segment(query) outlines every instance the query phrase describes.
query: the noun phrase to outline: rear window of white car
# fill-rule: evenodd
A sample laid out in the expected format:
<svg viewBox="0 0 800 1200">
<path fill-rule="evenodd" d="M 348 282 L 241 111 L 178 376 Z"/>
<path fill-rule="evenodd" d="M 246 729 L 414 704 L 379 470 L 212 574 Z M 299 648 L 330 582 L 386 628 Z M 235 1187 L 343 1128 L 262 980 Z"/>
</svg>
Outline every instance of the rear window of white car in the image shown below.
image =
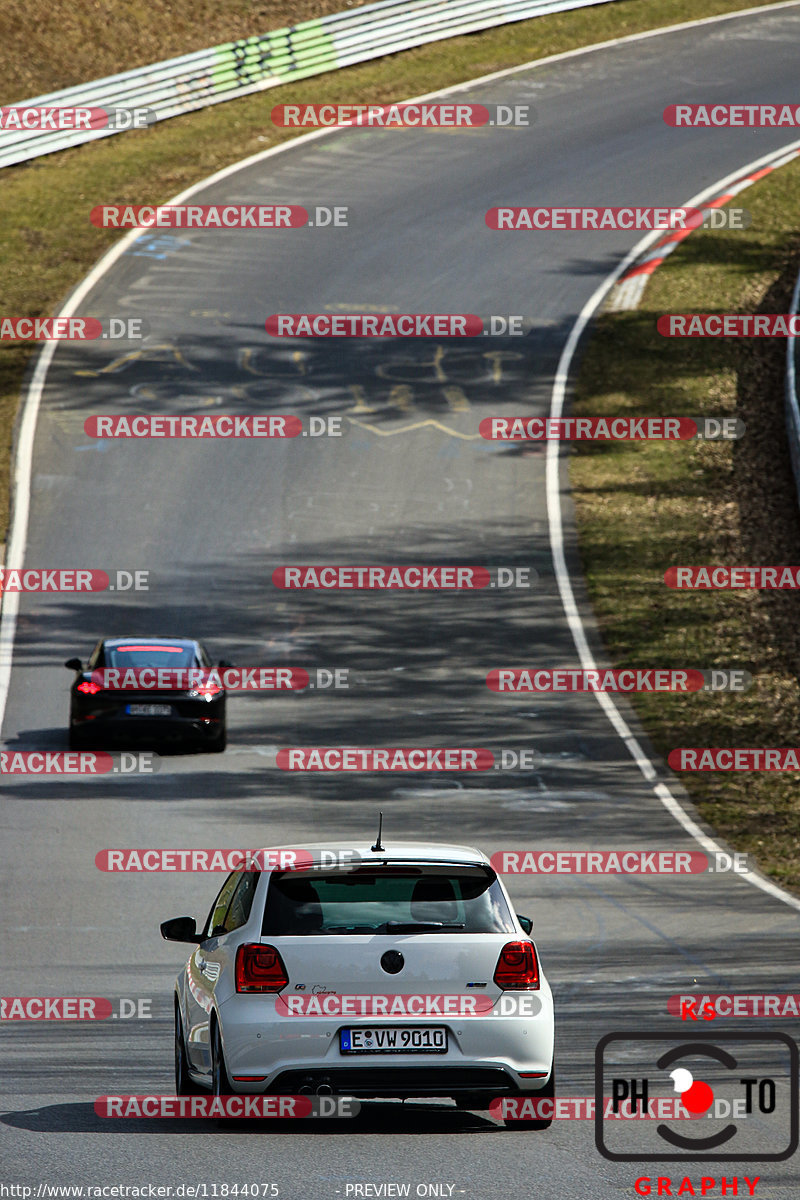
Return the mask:
<svg viewBox="0 0 800 1200">
<path fill-rule="evenodd" d="M 514 933 L 513 918 L 495 875 L 479 867 L 402 867 L 393 865 L 342 870 L 315 870 L 271 873 L 261 933 L 266 936 L 335 934 L 464 933 Z"/>
</svg>

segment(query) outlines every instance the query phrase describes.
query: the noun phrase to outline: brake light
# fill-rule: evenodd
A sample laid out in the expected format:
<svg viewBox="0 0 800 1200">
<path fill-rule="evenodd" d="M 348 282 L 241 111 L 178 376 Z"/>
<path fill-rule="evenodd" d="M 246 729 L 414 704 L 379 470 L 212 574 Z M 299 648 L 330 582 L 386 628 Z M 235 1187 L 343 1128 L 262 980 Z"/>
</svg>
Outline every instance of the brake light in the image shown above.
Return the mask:
<svg viewBox="0 0 800 1200">
<path fill-rule="evenodd" d="M 93 695 L 103 690 L 99 685 L 92 681 L 84 681 L 77 685 L 77 691 L 81 693 Z"/>
<path fill-rule="evenodd" d="M 213 682 L 209 682 L 202 685 L 189 694 L 209 699 L 223 691 L 222 687 Z"/>
<path fill-rule="evenodd" d="M 535 949 L 530 941 L 514 941 L 506 943 L 501 951 L 494 974 L 494 981 L 502 990 L 538 990 L 540 986 L 538 964 Z"/>
<path fill-rule="evenodd" d="M 237 992 L 258 993 L 279 993 L 289 981 L 284 964 L 277 949 L 269 945 L 255 944 L 242 944 L 237 950 L 235 971 Z"/>
<path fill-rule="evenodd" d="M 157 645 L 137 644 L 135 645 L 121 645 L 114 648 L 114 653 L 126 653 L 130 652 L 135 653 L 141 652 L 156 653 L 166 653 L 179 654 L 183 653 L 185 648 L 165 645 Z"/>
</svg>

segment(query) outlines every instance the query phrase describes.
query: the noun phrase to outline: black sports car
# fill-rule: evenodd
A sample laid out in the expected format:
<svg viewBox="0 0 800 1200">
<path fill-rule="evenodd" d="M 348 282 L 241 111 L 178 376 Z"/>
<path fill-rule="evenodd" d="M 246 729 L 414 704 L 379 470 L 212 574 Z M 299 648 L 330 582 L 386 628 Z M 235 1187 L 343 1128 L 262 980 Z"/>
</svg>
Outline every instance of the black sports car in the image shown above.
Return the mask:
<svg viewBox="0 0 800 1200">
<path fill-rule="evenodd" d="M 120 638 L 106 638 L 97 643 L 85 668 L 79 658 L 70 658 L 64 665 L 77 673 L 71 688 L 69 739 L 71 749 L 101 749 L 113 744 L 145 744 L 152 748 L 168 742 L 189 742 L 210 752 L 223 752 L 226 746 L 226 694 L 222 685 L 202 677 L 213 669 L 211 661 L 202 643 L 186 638 Z M 141 672 L 142 688 L 131 687 L 130 680 L 139 680 Z M 184 679 L 189 686 L 176 688 L 174 681 Z M 222 659 L 218 666 L 224 669 L 232 665 Z M 160 686 L 164 679 L 173 686 Z"/>
</svg>

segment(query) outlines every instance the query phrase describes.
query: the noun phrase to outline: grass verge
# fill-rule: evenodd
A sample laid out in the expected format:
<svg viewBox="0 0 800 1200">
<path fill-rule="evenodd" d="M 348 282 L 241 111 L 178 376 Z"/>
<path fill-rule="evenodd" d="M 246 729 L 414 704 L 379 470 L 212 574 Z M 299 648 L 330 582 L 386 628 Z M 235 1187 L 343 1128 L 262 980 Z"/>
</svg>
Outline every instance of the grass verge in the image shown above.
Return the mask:
<svg viewBox="0 0 800 1200">
<path fill-rule="evenodd" d="M 651 278 L 638 311 L 600 316 L 580 366 L 574 415 L 737 415 L 748 429 L 742 441 L 719 443 L 588 444 L 577 448 L 570 464 L 582 560 L 590 595 L 610 659 L 618 666 L 745 667 L 757 678 L 744 694 L 634 695 L 631 700 L 656 749 L 665 756 L 676 747 L 782 747 L 800 743 L 800 625 L 796 592 L 678 592 L 664 586 L 663 573 L 669 565 L 800 563 L 800 518 L 782 416 L 786 339 L 669 339 L 656 334 L 656 317 L 667 312 L 788 312 L 800 254 L 797 214 L 800 197 L 800 163 L 794 162 L 747 190 L 740 199 L 754 219 L 746 232 L 695 231 Z M 800 892 L 800 773 L 683 772 L 682 781 L 702 816 L 736 849 L 754 855 L 761 869 L 785 886 Z"/>
<path fill-rule="evenodd" d="M 162 203 L 193 182 L 230 163 L 284 141 L 293 134 L 273 128 L 268 117 L 273 104 L 300 102 L 385 102 L 441 88 L 526 61 L 616 37 L 742 8 L 737 0 L 619 0 L 609 4 L 562 13 L 422 47 L 389 58 L 229 102 L 139 131 L 80 147 L 4 170 L 0 198 L 0 227 L 5 231 L 0 251 L 0 314 L 36 317 L 51 314 L 119 234 L 91 227 L 87 215 L 95 202 Z M 22 59 L 51 61 L 50 69 L 16 79 L 8 94 L 50 90 L 70 83 L 88 34 L 76 17 L 68 17 L 62 2 L 56 27 L 61 39 L 51 46 L 51 9 L 37 26 L 29 6 L 22 24 L 18 2 L 3 12 L 0 60 L 5 68 Z M 197 30 L 204 8 L 165 2 L 145 19 L 146 33 L 134 33 L 141 10 L 140 0 L 121 0 L 114 17 L 123 36 L 108 39 L 109 50 L 97 51 L 89 73 L 95 75 L 197 48 Z M 36 347 L 9 343 L 0 356 L 0 531 L 7 529 L 8 482 L 13 424 L 24 374 Z M 252 8 L 249 31 L 262 32 L 284 20 L 318 14 L 328 8 L 288 0 L 283 4 Z M 202 24 L 201 46 L 241 34 L 242 2 L 230 5 L 231 25 Z M 154 43 L 151 31 L 170 28 L 169 36 Z M 37 41 L 32 52 L 27 42 L 33 28 Z"/>
</svg>

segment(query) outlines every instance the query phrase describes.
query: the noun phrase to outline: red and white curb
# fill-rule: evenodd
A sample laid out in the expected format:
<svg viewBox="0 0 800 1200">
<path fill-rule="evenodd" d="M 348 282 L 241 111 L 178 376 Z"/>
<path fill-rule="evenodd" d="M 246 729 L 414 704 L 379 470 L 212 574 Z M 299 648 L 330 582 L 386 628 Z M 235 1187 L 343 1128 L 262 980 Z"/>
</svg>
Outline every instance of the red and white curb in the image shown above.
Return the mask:
<svg viewBox="0 0 800 1200">
<path fill-rule="evenodd" d="M 632 268 L 628 270 L 612 288 L 604 308 L 604 312 L 634 311 L 640 303 L 648 280 L 664 261 L 694 229 L 681 229 L 671 231 L 649 248 Z M 743 191 L 775 170 L 800 156 L 800 148 L 794 148 L 770 164 L 743 177 L 728 187 L 721 193 L 702 205 L 704 211 L 722 207 Z"/>
</svg>

